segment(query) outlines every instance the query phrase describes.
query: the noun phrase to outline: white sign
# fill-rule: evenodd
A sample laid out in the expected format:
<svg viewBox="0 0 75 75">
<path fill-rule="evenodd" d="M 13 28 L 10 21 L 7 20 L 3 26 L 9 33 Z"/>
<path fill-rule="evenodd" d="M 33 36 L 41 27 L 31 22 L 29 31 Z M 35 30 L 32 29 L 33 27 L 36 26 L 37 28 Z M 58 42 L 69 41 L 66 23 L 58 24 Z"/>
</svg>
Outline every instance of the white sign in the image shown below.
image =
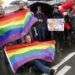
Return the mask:
<svg viewBox="0 0 75 75">
<path fill-rule="evenodd" d="M 64 31 L 64 18 L 60 18 L 62 19 L 48 19 L 47 22 L 48 25 L 46 26 L 48 26 L 48 30 L 51 31 Z"/>
</svg>

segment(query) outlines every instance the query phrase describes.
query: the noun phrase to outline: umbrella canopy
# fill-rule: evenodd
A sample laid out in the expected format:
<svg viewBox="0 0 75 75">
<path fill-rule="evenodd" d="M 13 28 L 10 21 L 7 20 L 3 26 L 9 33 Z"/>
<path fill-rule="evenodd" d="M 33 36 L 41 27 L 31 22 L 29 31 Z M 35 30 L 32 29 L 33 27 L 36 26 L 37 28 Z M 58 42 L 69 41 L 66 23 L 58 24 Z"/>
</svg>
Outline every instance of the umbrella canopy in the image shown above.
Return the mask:
<svg viewBox="0 0 75 75">
<path fill-rule="evenodd" d="M 31 5 L 30 6 L 31 11 L 35 13 L 36 13 L 38 5 L 39 6 L 40 6 L 43 13 L 48 17 L 53 17 L 52 11 L 53 13 L 53 7 L 51 5 L 44 3 L 37 2 Z"/>
</svg>

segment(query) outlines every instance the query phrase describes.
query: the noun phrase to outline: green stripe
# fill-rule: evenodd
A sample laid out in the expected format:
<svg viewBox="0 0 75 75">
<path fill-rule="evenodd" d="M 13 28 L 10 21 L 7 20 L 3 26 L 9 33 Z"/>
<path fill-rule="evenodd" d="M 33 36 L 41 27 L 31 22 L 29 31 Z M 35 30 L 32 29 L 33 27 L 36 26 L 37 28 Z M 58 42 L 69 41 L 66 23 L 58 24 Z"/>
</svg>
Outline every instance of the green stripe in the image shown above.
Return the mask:
<svg viewBox="0 0 75 75">
<path fill-rule="evenodd" d="M 13 25 L 15 26 L 11 26 L 6 28 L 2 28 L 0 31 L 0 35 L 3 35 L 7 32 L 16 28 L 23 28 L 22 25 L 23 24 L 21 24 L 17 26 Z"/>
<path fill-rule="evenodd" d="M 30 14 L 25 21 L 25 22 L 18 25 L 14 24 L 16 25 L 11 25 L 7 27 L 3 28 L 0 29 L 0 35 L 4 35 L 6 32 L 11 30 L 15 28 L 17 28 L 24 27 L 26 24 L 27 26 L 27 24 L 30 20 L 30 19 L 32 16 L 32 14 Z"/>
<path fill-rule="evenodd" d="M 34 52 L 38 52 L 36 53 L 44 51 L 46 49 L 33 49 L 35 50 L 31 50 L 27 52 L 19 54 L 14 54 L 13 56 L 9 57 L 11 59 L 15 57 L 26 55 L 29 55 L 33 53 Z M 53 48 L 46 48 L 50 50 L 47 51 L 53 52 L 56 50 Z"/>
</svg>

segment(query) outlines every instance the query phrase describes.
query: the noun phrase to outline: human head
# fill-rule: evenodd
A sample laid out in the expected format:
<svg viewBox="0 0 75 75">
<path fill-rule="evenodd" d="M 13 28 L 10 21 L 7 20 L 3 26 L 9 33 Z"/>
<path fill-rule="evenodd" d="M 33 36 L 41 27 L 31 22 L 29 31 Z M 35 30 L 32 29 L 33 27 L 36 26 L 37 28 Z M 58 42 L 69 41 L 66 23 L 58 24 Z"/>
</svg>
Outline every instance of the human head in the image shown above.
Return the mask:
<svg viewBox="0 0 75 75">
<path fill-rule="evenodd" d="M 54 5 L 54 12 L 58 12 L 58 6 L 56 5 Z"/>
<path fill-rule="evenodd" d="M 39 6 L 37 6 L 37 13 L 41 13 L 41 7 Z"/>
<path fill-rule="evenodd" d="M 32 40 L 30 35 L 28 33 L 25 37 L 26 44 L 27 43 L 31 43 Z"/>
</svg>

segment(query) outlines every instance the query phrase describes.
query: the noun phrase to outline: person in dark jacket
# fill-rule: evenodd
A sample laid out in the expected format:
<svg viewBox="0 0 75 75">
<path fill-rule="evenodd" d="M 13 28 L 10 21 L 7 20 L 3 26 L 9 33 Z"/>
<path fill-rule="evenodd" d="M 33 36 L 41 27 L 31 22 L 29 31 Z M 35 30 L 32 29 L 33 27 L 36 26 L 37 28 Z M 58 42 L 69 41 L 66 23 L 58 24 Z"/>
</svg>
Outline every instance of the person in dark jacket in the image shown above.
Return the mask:
<svg viewBox="0 0 75 75">
<path fill-rule="evenodd" d="M 57 42 L 57 46 L 59 47 L 59 50 L 63 50 L 64 40 L 64 31 L 54 31 L 54 38 L 55 38 Z M 55 4 L 53 14 L 55 19 L 62 19 L 63 17 L 63 15 L 59 12 L 57 4 L 56 6 Z"/>
<path fill-rule="evenodd" d="M 69 47 L 71 47 L 71 38 L 72 26 L 70 18 L 68 14 L 64 16 L 65 20 L 64 29 L 66 30 L 64 31 L 65 37 L 65 41 L 68 42 Z"/>
<path fill-rule="evenodd" d="M 59 10 L 58 9 L 57 5 L 55 5 L 54 8 L 53 12 L 54 18 L 62 18 L 63 16 Z"/>
<path fill-rule="evenodd" d="M 47 31 L 48 31 L 47 26 L 47 18 L 43 12 L 41 11 L 41 7 L 39 5 L 37 8 L 37 12 L 33 15 L 36 15 L 34 16 L 38 18 L 38 22 L 36 22 L 34 27 L 33 28 L 34 34 L 36 37 L 35 38 L 41 41 L 44 40 L 48 39 L 47 38 L 47 34 L 48 36 Z"/>
</svg>

